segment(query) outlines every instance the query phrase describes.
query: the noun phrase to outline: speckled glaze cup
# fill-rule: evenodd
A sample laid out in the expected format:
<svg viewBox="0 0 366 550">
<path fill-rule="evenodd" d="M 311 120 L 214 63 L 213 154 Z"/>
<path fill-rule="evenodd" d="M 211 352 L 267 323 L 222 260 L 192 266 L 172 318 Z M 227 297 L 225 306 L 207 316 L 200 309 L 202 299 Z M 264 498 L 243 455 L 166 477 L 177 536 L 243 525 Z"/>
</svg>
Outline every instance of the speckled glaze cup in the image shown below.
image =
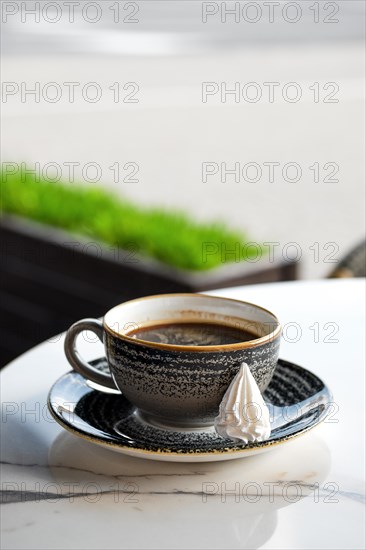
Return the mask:
<svg viewBox="0 0 366 550">
<path fill-rule="evenodd" d="M 270 382 L 277 364 L 281 332 L 280 322 L 272 313 L 256 305 L 236 300 L 200 294 L 166 294 L 146 297 L 122 303 L 107 312 L 102 321 L 95 319 L 84 319 L 72 325 L 67 332 L 65 342 L 65 354 L 73 369 L 91 381 L 108 388 L 118 389 L 136 408 L 135 413 L 149 423 L 165 426 L 198 427 L 212 425 L 218 413 L 222 397 L 243 361 L 247 363 L 261 391 L 265 390 Z M 177 323 L 191 322 L 214 323 L 243 329 L 257 335 L 253 340 L 231 344 L 196 346 L 149 342 L 128 335 L 131 330 L 164 322 Z M 76 336 L 87 329 L 93 331 L 104 344 L 110 372 L 104 373 L 97 370 L 81 358 L 76 348 Z"/>
</svg>

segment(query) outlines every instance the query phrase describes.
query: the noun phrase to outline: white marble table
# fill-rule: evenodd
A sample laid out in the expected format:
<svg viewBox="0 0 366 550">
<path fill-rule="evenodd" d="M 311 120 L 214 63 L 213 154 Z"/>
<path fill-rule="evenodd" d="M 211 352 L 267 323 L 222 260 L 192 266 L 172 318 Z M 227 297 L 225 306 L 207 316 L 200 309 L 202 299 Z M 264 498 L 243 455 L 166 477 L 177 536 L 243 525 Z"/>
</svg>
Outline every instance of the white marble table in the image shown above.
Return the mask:
<svg viewBox="0 0 366 550">
<path fill-rule="evenodd" d="M 364 279 L 270 284 L 220 290 L 217 294 L 253 301 L 276 312 L 285 328 L 280 356 L 309 368 L 326 381 L 334 395 L 335 409 L 328 421 L 309 433 L 269 453 L 232 461 L 193 464 L 156 462 L 125 456 L 96 446 L 64 431 L 51 419 L 46 407 L 47 392 L 51 384 L 69 368 L 62 351 L 63 337 L 58 337 L 33 349 L 13 362 L 2 373 L 2 425 L 1 438 L 2 470 L 1 545 L 2 549 L 172 548 L 364 549 L 364 481 L 365 324 L 364 319 L 365 285 Z M 83 344 L 90 357 L 100 355 L 101 349 L 98 344 Z"/>
</svg>

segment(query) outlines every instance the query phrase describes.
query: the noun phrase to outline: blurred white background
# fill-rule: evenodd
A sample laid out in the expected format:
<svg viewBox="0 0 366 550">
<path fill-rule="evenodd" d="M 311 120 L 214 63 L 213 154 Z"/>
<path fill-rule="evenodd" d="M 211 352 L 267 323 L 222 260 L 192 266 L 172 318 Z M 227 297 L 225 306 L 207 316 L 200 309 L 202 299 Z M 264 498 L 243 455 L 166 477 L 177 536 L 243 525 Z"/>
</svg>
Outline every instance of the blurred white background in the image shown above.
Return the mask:
<svg viewBox="0 0 366 550">
<path fill-rule="evenodd" d="M 22 12 L 20 4 L 34 10 L 35 2 L 2 2 L 2 108 L 3 118 L 2 161 L 44 166 L 55 162 L 61 167 L 63 181 L 69 178 L 69 163 L 75 162 L 75 180 L 83 181 L 83 167 L 88 163 L 98 163 L 101 173 L 89 168 L 86 184 L 97 174 L 100 183 L 144 205 L 161 205 L 185 210 L 198 219 L 218 219 L 247 232 L 251 240 L 277 242 L 276 254 L 286 253 L 288 243 L 296 242 L 302 253 L 302 278 L 324 277 L 336 266 L 329 260 L 341 257 L 364 237 L 364 13 L 364 1 L 310 2 L 210 2 L 188 1 L 152 2 L 78 2 L 71 22 L 67 2 L 40 2 L 38 13 Z M 247 179 L 253 180 L 260 175 L 253 162 L 263 171 L 257 182 L 227 174 L 226 182 L 221 181 L 220 163 L 233 170 L 235 163 L 248 168 Z M 236 84 L 245 93 L 237 98 L 232 94 L 220 98 L 221 88 L 233 89 Z M 301 168 L 300 181 L 289 181 L 296 178 L 293 166 L 283 177 L 282 169 L 290 162 Z M 202 178 L 202 164 L 208 162 L 220 172 Z M 202 100 L 203 82 L 214 83 L 210 89 L 220 91 Z M 268 163 L 276 163 L 274 181 L 270 181 Z M 274 99 L 269 101 L 269 83 L 274 83 Z M 75 101 L 70 102 L 70 83 L 74 83 Z M 231 15 L 222 11 L 223 7 L 239 10 Z M 252 101 L 256 91 L 262 95 L 256 103 Z M 293 102 L 294 94 L 301 90 L 301 98 Z M 36 88 L 36 96 L 25 92 Z M 319 165 L 319 182 L 314 173 Z M 121 170 L 116 178 L 116 162 Z M 121 96 L 115 101 L 118 87 Z"/>
</svg>

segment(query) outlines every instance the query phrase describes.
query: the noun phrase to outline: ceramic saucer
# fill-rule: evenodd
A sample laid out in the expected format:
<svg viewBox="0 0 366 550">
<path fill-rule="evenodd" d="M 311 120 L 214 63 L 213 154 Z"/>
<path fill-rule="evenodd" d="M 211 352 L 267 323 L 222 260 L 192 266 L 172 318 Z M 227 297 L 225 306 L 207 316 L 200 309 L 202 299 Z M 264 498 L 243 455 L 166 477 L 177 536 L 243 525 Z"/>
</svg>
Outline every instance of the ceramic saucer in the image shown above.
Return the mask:
<svg viewBox="0 0 366 550">
<path fill-rule="evenodd" d="M 332 397 L 326 385 L 314 374 L 302 367 L 280 359 L 272 380 L 264 395 L 266 402 L 276 406 L 288 407 L 308 398 L 319 392 L 321 399 L 321 405 L 294 419 L 284 420 L 283 424 L 273 429 L 267 441 L 243 445 L 235 443 L 218 435 L 213 428 L 206 428 L 174 431 L 157 427 L 144 423 L 135 412 L 134 408 L 120 393 L 97 390 L 85 379 L 74 371 L 64 374 L 51 388 L 48 398 L 48 406 L 55 420 L 63 427 L 78 436 L 105 447 L 133 456 L 158 460 L 182 462 L 204 462 L 234 459 L 264 452 L 279 446 L 306 432 L 320 423 L 327 415 Z M 92 362 L 93 366 L 105 371 L 108 369 L 105 357 Z"/>
</svg>

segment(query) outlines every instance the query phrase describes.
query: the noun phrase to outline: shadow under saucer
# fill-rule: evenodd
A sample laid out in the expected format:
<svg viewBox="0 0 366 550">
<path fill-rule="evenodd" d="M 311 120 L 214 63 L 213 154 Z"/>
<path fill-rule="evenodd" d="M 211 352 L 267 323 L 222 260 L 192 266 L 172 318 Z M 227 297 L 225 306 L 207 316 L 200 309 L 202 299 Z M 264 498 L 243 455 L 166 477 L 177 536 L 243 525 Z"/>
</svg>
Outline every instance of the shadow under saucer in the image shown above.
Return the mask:
<svg viewBox="0 0 366 550">
<path fill-rule="evenodd" d="M 136 530 L 136 523 L 141 521 L 141 511 L 148 523 L 155 522 L 157 526 L 169 525 L 169 532 L 180 532 L 179 547 L 187 547 L 192 544 L 192 532 L 196 546 L 204 547 L 209 529 L 211 540 L 217 540 L 218 547 L 259 548 L 270 538 L 276 529 L 278 509 L 294 504 L 314 491 L 325 480 L 330 468 L 330 452 L 324 441 L 313 434 L 297 439 L 268 455 L 264 454 L 226 462 L 185 463 L 153 461 L 115 453 L 64 432 L 57 437 L 49 452 L 49 466 L 51 474 L 60 487 L 72 487 L 74 499 L 93 498 L 93 493 L 100 497 L 92 510 L 108 518 L 108 529 L 119 531 L 120 525 L 121 504 L 123 502 L 124 532 L 129 532 L 137 544 L 144 545 L 144 535 Z M 167 532 L 162 528 L 161 537 Z"/>
</svg>

